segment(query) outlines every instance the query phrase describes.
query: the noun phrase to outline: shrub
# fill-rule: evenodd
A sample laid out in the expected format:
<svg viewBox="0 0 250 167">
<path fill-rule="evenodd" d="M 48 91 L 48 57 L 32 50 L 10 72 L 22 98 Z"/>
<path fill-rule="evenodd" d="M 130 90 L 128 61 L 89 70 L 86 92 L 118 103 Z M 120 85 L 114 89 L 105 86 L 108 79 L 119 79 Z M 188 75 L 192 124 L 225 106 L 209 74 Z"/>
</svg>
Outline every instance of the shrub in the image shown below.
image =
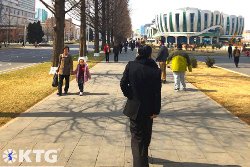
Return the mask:
<svg viewBox="0 0 250 167">
<path fill-rule="evenodd" d="M 205 60 L 206 65 L 209 67 L 213 67 L 213 66 L 215 63 L 215 59 L 210 57 L 207 57 Z"/>
<path fill-rule="evenodd" d="M 191 60 L 190 58 L 192 68 L 197 68 L 198 65 L 197 60 L 195 57 L 191 57 Z"/>
</svg>

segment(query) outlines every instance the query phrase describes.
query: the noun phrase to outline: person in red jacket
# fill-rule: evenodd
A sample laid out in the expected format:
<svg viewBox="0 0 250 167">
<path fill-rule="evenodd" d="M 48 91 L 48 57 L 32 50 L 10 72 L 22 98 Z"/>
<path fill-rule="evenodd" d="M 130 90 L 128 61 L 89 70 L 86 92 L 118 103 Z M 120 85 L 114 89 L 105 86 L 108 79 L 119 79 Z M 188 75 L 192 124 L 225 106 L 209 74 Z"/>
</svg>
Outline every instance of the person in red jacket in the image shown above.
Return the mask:
<svg viewBox="0 0 250 167">
<path fill-rule="evenodd" d="M 104 48 L 104 52 L 106 57 L 106 62 L 109 62 L 109 58 L 110 48 L 108 44 L 105 44 Z"/>
</svg>

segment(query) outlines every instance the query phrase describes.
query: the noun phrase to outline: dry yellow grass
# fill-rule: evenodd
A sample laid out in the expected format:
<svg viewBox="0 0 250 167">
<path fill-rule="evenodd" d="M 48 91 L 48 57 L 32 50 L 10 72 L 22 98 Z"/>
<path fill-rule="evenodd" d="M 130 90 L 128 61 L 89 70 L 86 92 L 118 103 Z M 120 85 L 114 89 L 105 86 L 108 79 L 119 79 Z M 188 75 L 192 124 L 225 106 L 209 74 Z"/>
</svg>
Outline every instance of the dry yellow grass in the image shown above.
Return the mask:
<svg viewBox="0 0 250 167">
<path fill-rule="evenodd" d="M 244 121 L 250 124 L 250 78 L 242 76 L 238 74 L 221 69 L 217 68 L 207 68 L 204 63 L 199 63 L 198 68 L 193 69 L 193 73 L 187 73 L 187 80 L 198 88 L 202 90 L 207 90 L 203 92 L 234 114 Z"/>
<path fill-rule="evenodd" d="M 0 75 L 0 85 L 1 89 L 0 94 L 0 126 L 1 126 L 13 118 L 15 118 L 19 113 L 23 112 L 52 93 L 58 89 L 51 87 L 53 76 L 48 74 L 50 69 L 51 63 L 48 62 L 40 64 L 34 66 L 23 69 L 16 71 L 6 73 Z M 88 63 L 90 67 L 92 67 L 101 60 L 104 58 L 102 57 L 97 57 L 89 56 L 89 61 Z M 77 62 L 74 60 L 74 67 L 76 67 Z"/>
</svg>

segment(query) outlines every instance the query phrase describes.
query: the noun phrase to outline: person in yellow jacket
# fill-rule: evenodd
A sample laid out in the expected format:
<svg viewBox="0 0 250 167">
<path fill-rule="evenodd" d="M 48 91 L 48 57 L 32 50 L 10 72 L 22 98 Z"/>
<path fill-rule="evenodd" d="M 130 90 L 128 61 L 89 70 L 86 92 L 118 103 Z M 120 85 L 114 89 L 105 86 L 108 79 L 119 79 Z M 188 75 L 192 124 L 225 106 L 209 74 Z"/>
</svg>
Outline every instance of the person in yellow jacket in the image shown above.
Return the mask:
<svg viewBox="0 0 250 167">
<path fill-rule="evenodd" d="M 171 61 L 172 63 L 171 68 L 173 72 L 174 80 L 174 86 L 176 91 L 179 91 L 180 89 L 180 84 L 182 84 L 183 90 L 186 90 L 185 76 L 185 72 L 186 72 L 188 68 L 189 72 L 192 72 L 192 68 L 189 56 L 188 55 L 185 51 L 182 50 L 182 46 L 180 43 L 177 47 L 177 50 L 170 54 L 166 63 L 169 64 Z"/>
</svg>

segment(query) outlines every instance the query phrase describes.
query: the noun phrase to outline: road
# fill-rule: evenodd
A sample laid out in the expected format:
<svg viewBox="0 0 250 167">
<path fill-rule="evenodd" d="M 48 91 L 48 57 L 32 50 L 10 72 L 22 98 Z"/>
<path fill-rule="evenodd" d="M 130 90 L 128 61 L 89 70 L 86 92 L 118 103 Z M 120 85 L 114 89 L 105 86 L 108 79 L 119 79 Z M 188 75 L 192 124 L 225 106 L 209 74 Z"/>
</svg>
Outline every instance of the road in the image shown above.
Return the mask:
<svg viewBox="0 0 250 167">
<path fill-rule="evenodd" d="M 49 61 L 51 60 L 52 50 L 54 48 L 50 47 L 46 47 L 34 48 L 28 47 L 30 48 L 10 49 L 4 50 L 0 50 L 0 73 L 3 72 L 9 71 L 32 65 L 37 63 Z M 69 45 L 70 49 L 70 54 L 74 55 L 79 53 L 79 45 Z M 94 46 L 90 46 L 91 49 Z"/>
<path fill-rule="evenodd" d="M 212 56 L 215 60 L 215 65 L 231 70 L 237 72 L 245 74 L 250 76 L 250 57 L 245 57 L 247 56 L 243 55 L 240 57 L 239 68 L 237 68 L 235 67 L 233 59 L 230 59 L 226 56 Z M 201 61 L 205 61 L 206 56 L 196 56 L 197 60 Z"/>
</svg>

